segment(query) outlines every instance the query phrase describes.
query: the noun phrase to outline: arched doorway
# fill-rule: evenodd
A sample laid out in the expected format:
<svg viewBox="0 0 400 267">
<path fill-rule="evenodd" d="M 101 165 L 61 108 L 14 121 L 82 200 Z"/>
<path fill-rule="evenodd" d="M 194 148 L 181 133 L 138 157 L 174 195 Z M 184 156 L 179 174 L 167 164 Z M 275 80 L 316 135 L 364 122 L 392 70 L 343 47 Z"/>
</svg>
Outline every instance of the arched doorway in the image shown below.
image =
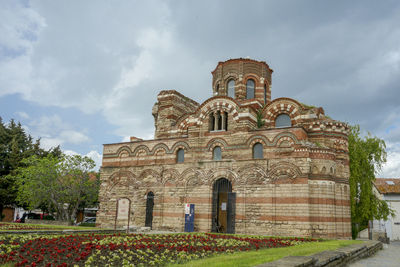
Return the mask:
<svg viewBox="0 0 400 267">
<path fill-rule="evenodd" d="M 153 213 L 154 201 L 154 193 L 150 191 L 151 192 L 148 192 L 146 200 L 146 213 L 145 222 L 145 226 L 148 227 L 152 228 Z"/>
<path fill-rule="evenodd" d="M 213 188 L 212 211 L 212 232 L 235 233 L 235 211 L 236 193 L 232 192 L 232 185 L 230 181 L 224 178 L 221 178 L 214 182 Z"/>
</svg>

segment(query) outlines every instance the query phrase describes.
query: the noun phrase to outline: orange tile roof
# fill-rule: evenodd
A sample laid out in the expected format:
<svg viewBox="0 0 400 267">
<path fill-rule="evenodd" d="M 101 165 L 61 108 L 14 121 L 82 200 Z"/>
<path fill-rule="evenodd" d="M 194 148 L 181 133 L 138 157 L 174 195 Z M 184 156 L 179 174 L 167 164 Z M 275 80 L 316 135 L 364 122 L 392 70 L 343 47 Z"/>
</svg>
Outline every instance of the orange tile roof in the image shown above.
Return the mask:
<svg viewBox="0 0 400 267">
<path fill-rule="evenodd" d="M 376 178 L 375 182 L 374 183 L 376 187 L 381 194 L 389 194 L 391 193 L 396 194 L 400 194 L 400 179 L 398 178 Z M 389 184 L 392 182 L 394 184 Z"/>
</svg>

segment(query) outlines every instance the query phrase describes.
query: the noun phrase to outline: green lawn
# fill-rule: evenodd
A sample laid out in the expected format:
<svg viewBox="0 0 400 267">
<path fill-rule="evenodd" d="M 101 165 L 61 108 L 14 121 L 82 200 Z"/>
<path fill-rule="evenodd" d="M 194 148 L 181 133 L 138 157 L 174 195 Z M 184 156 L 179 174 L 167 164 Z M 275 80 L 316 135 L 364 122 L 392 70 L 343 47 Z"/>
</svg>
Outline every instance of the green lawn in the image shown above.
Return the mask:
<svg viewBox="0 0 400 267">
<path fill-rule="evenodd" d="M 244 252 L 240 252 L 232 254 L 217 256 L 189 262 L 185 264 L 175 264 L 169 265 L 169 267 L 196 266 L 204 266 L 211 267 L 216 266 L 220 267 L 227 266 L 225 267 L 236 266 L 253 266 L 272 261 L 274 261 L 287 256 L 306 256 L 327 250 L 335 250 L 335 249 L 353 244 L 361 243 L 364 241 L 354 240 L 332 240 L 328 241 L 305 243 L 290 247 L 277 248 L 261 249 L 257 251 Z"/>
<path fill-rule="evenodd" d="M 38 224 L 18 223 L 9 223 L 1 222 L 0 228 L 0 232 L 15 231 L 39 231 L 44 230 L 42 231 L 51 230 L 69 230 L 67 229 L 76 230 L 91 230 L 96 229 L 95 227 L 75 226 L 56 225 Z M 14 229 L 14 227 L 25 228 L 23 229 Z"/>
</svg>

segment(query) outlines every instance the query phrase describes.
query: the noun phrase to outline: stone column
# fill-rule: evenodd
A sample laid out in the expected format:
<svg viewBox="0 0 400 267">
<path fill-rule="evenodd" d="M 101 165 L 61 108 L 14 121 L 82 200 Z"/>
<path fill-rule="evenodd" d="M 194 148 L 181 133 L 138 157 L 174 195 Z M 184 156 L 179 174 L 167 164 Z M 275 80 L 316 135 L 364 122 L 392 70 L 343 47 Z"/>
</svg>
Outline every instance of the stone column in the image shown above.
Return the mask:
<svg viewBox="0 0 400 267">
<path fill-rule="evenodd" d="M 218 113 L 216 110 L 214 113 L 214 129 L 215 131 L 218 130 Z"/>
<path fill-rule="evenodd" d="M 225 121 L 225 112 L 221 112 L 221 119 L 222 121 L 221 126 L 221 130 L 226 130 Z"/>
</svg>

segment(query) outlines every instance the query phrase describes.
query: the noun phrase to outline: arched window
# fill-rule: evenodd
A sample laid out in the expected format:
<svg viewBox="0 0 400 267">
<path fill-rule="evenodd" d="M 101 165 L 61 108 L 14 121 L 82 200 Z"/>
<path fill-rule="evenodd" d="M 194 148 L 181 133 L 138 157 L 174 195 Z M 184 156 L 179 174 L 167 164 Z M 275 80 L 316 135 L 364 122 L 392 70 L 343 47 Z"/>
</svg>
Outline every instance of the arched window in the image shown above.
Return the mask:
<svg viewBox="0 0 400 267">
<path fill-rule="evenodd" d="M 253 147 L 253 158 L 256 159 L 263 159 L 263 145 L 260 143 L 256 143 Z"/>
<path fill-rule="evenodd" d="M 222 130 L 222 116 L 220 111 L 218 111 L 217 114 L 217 129 L 215 130 Z"/>
<path fill-rule="evenodd" d="M 291 125 L 291 121 L 290 117 L 286 114 L 281 114 L 279 115 L 278 115 L 275 121 L 275 127 L 290 127 Z"/>
<path fill-rule="evenodd" d="M 183 163 L 184 161 L 184 149 L 180 148 L 179 150 L 178 148 L 177 155 L 177 163 Z"/>
<path fill-rule="evenodd" d="M 210 113 L 209 118 L 209 130 L 212 131 L 227 131 L 228 127 L 228 113 L 223 111 L 218 111 L 220 110 Z"/>
<path fill-rule="evenodd" d="M 228 83 L 228 96 L 234 98 L 235 96 L 235 82 L 232 78 Z"/>
<path fill-rule="evenodd" d="M 209 119 L 209 129 L 210 131 L 214 131 L 215 129 L 215 120 L 214 113 L 211 113 Z"/>
<path fill-rule="evenodd" d="M 254 80 L 250 79 L 248 81 L 247 79 L 246 88 L 246 99 L 253 99 L 255 96 L 255 84 Z"/>
<path fill-rule="evenodd" d="M 217 84 L 216 88 L 215 95 L 219 95 L 219 84 Z"/>
<path fill-rule="evenodd" d="M 222 159 L 222 154 L 221 147 L 217 146 L 213 149 L 213 160 L 217 160 L 217 161 Z"/>
<path fill-rule="evenodd" d="M 264 88 L 264 104 L 267 104 L 267 87 L 265 83 Z"/>
<path fill-rule="evenodd" d="M 226 121 L 222 122 L 224 123 L 224 130 L 226 130 L 227 132 L 228 128 L 228 113 L 226 112 L 224 112 L 224 116 L 225 114 L 224 119 Z"/>
</svg>

